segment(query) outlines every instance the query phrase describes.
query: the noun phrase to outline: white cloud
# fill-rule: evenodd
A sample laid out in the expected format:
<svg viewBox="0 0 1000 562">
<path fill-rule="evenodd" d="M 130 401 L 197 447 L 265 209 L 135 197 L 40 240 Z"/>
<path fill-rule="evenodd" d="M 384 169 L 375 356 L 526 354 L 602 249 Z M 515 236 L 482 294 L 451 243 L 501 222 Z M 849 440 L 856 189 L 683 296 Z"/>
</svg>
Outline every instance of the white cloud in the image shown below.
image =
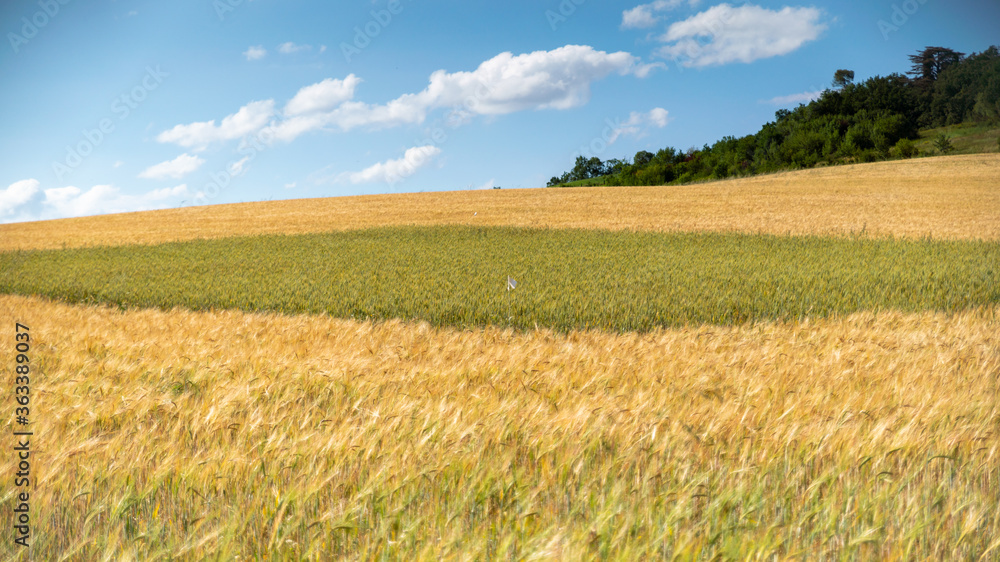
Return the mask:
<svg viewBox="0 0 1000 562">
<path fill-rule="evenodd" d="M 393 184 L 414 174 L 420 168 L 426 165 L 436 156 L 441 153 L 441 149 L 432 145 L 409 148 L 402 158 L 379 163 L 359 172 L 342 174 L 341 178 L 355 184 L 380 182 Z"/>
<path fill-rule="evenodd" d="M 539 51 L 515 56 L 507 51 L 481 64 L 475 71 L 450 73 L 440 70 L 432 74 L 427 88 L 415 96 L 428 107 L 465 106 L 472 112 L 482 115 L 503 114 L 532 109 L 567 109 L 583 105 L 589 100 L 591 84 L 612 73 L 627 74 L 647 73 L 646 65 L 641 65 L 637 57 L 625 52 L 607 53 L 588 46 L 569 45 L 550 51 Z"/>
<path fill-rule="evenodd" d="M 329 110 L 353 98 L 356 86 L 363 81 L 354 74 L 350 74 L 342 80 L 329 78 L 315 84 L 304 87 L 287 103 L 284 109 L 285 116 L 293 116 L 320 111 Z"/>
<path fill-rule="evenodd" d="M 206 122 L 197 122 L 185 125 L 178 125 L 167 131 L 162 132 L 157 137 L 157 141 L 165 143 L 174 143 L 186 147 L 202 148 L 213 142 L 236 139 L 259 130 L 267 124 L 274 114 L 274 100 L 269 100 L 251 102 L 244 106 L 236 113 L 228 116 L 223 119 L 220 125 L 216 126 L 214 120 Z"/>
<path fill-rule="evenodd" d="M 700 0 L 657 0 L 651 3 L 640 5 L 628 10 L 624 11 L 621 26 L 623 29 L 634 28 L 647 28 L 652 27 L 660 21 L 660 16 L 654 13 L 675 9 L 685 3 L 687 3 L 693 7 L 698 4 Z"/>
<path fill-rule="evenodd" d="M 252 46 L 242 53 L 248 61 L 258 60 L 266 56 L 267 50 L 262 46 Z"/>
<path fill-rule="evenodd" d="M 650 123 L 659 128 L 664 128 L 668 124 L 669 118 L 669 112 L 662 108 L 655 108 L 649 112 L 648 119 Z"/>
<path fill-rule="evenodd" d="M 171 188 L 158 189 L 139 195 L 122 194 L 118 188 L 108 185 L 96 185 L 85 192 L 74 186 L 46 189 L 45 193 L 43 218 L 63 218 L 157 209 L 170 206 L 167 200 L 184 196 L 189 193 L 185 184 Z"/>
<path fill-rule="evenodd" d="M 178 179 L 196 170 L 205 163 L 204 159 L 184 153 L 173 160 L 164 162 L 151 166 L 139 174 L 138 178 L 157 179 L 163 179 L 168 177 Z"/>
<path fill-rule="evenodd" d="M 673 23 L 660 39 L 668 44 L 658 50 L 659 55 L 679 61 L 685 67 L 700 67 L 738 62 L 748 63 L 761 59 L 788 54 L 796 50 L 806 43 L 817 39 L 827 26 L 820 22 L 822 14 L 817 8 L 798 8 L 786 7 L 776 11 L 749 4 L 737 8 L 727 4 L 720 4 L 683 21 Z"/>
<path fill-rule="evenodd" d="M 495 178 L 494 178 L 478 186 L 471 188 L 477 190 L 487 190 L 492 189 L 495 185 Z"/>
<path fill-rule="evenodd" d="M 338 128 L 344 132 L 361 127 L 376 129 L 423 123 L 430 111 L 452 107 L 453 114 L 463 118 L 479 115 L 500 115 L 519 111 L 551 109 L 563 110 L 581 106 L 589 101 L 591 84 L 613 73 L 644 78 L 654 70 L 665 66 L 662 62 L 646 63 L 626 52 L 607 53 L 588 46 L 569 45 L 550 51 L 539 51 L 515 56 L 507 51 L 484 62 L 474 71 L 448 73 L 442 69 L 431 74 L 426 88 L 419 92 L 404 94 L 384 104 L 372 104 L 353 100 L 355 88 L 363 81 L 352 74 L 341 80 L 330 79 L 302 88 L 284 108 L 284 119 L 271 123 L 274 110 L 274 100 L 253 102 L 227 118 L 217 127 L 214 121 L 179 125 L 157 137 L 160 142 L 174 142 L 186 147 L 203 147 L 213 141 L 231 139 L 268 127 L 267 131 L 275 140 L 290 141 L 307 132 L 325 128 Z"/>
<path fill-rule="evenodd" d="M 159 201 L 173 197 L 180 197 L 188 194 L 187 186 L 185 183 L 171 188 L 166 188 L 150 191 L 139 198 L 149 202 Z"/>
<path fill-rule="evenodd" d="M 287 42 L 278 46 L 278 51 L 282 54 L 286 54 L 286 55 L 305 50 L 311 49 L 311 46 L 307 45 L 297 45 L 292 42 Z"/>
<path fill-rule="evenodd" d="M 287 189 L 294 189 L 297 185 L 297 183 L 295 182 L 292 182 L 284 184 L 284 188 Z"/>
<path fill-rule="evenodd" d="M 116 169 L 124 165 L 124 162 L 119 160 L 120 161 L 116 161 L 113 165 L 113 168 L 117 168 Z"/>
<path fill-rule="evenodd" d="M 803 103 L 807 103 L 820 98 L 823 93 L 822 89 L 818 91 L 806 92 L 784 96 L 779 96 L 767 101 L 769 104 L 782 106 Z"/>
<path fill-rule="evenodd" d="M 641 79 L 646 78 L 654 69 L 667 69 L 666 65 L 657 61 L 656 63 L 651 63 L 637 64 L 632 73 L 637 77 Z"/>
<path fill-rule="evenodd" d="M 85 191 L 73 186 L 44 189 L 40 213 L 22 213 L 12 218 L 8 217 L 19 207 L 30 201 L 39 191 L 39 181 L 32 179 L 16 182 L 4 190 L 0 190 L 0 220 L 7 216 L 8 220 L 23 221 L 57 219 L 111 213 L 151 210 L 176 206 L 176 201 L 170 201 L 189 195 L 187 184 L 182 184 L 175 187 L 152 190 L 139 195 L 122 194 L 118 188 L 108 185 L 96 185 Z"/>
<path fill-rule="evenodd" d="M 441 69 L 431 74 L 427 88 L 417 93 L 405 94 L 383 105 L 375 105 L 354 101 L 346 102 L 331 112 L 313 117 L 309 121 L 287 122 L 280 128 L 295 129 L 295 134 L 284 135 L 293 137 L 301 131 L 324 126 L 335 126 L 345 131 L 360 127 L 383 128 L 423 122 L 430 110 L 451 107 L 460 118 L 475 115 L 499 115 L 521 111 L 550 109 L 563 110 L 581 106 L 589 101 L 591 84 L 613 73 L 645 77 L 662 63 L 642 64 L 637 57 L 625 52 L 607 53 L 588 46 L 569 45 L 550 51 L 540 51 L 516 56 L 506 52 L 484 62 L 474 71 L 449 73 Z"/>
<path fill-rule="evenodd" d="M 665 128 L 669 121 L 669 112 L 662 108 L 655 108 L 647 113 L 631 112 L 629 118 L 624 122 L 619 124 L 612 130 L 608 139 L 608 144 L 612 144 L 622 136 L 639 136 L 645 128 L 650 127 Z"/>
<path fill-rule="evenodd" d="M 28 179 L 15 182 L 6 188 L 0 191 L 0 217 L 11 215 L 19 207 L 25 204 L 31 200 L 39 190 L 39 182 L 34 179 Z"/>
</svg>

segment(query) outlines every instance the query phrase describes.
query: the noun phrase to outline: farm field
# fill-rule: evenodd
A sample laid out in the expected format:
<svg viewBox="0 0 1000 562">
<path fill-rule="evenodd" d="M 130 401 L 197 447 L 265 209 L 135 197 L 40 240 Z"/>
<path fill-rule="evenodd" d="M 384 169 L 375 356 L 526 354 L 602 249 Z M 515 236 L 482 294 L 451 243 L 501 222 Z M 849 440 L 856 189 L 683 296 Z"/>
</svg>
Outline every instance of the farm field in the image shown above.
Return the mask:
<svg viewBox="0 0 1000 562">
<path fill-rule="evenodd" d="M 34 429 L 33 559 L 171 560 L 342 559 L 992 560 L 1000 557 L 1000 285 L 996 281 L 1000 247 L 1000 158 L 986 154 L 833 168 L 674 188 L 599 188 L 416 194 L 218 206 L 0 226 L 0 319 L 30 325 Z M 10 528 L 14 497 L 1 495 L 0 525 Z M 5 475 L 16 471 L 9 454 L 0 458 Z M 505 292 L 507 274 L 518 280 L 517 290 Z M 0 548 L 0 560 L 27 559 Z M 11 344 L 0 359 L 15 364 Z"/>
<path fill-rule="evenodd" d="M 656 327 L 703 324 L 728 325 L 763 320 L 789 320 L 882 309 L 955 311 L 1000 302 L 1000 287 L 995 278 L 1000 258 L 1000 242 L 813 237 L 706 233 L 698 234 L 617 232 L 586 230 L 444 227 L 398 227 L 312 235 L 243 237 L 146 246 L 0 253 L 0 292 L 46 296 L 74 303 L 105 303 L 123 307 L 186 308 L 196 310 L 233 308 L 248 311 L 326 314 L 340 318 L 425 320 L 436 326 L 474 327 L 496 325 L 528 329 L 539 326 L 563 331 L 592 328 L 620 331 L 647 331 Z M 519 283 L 516 291 L 505 291 L 508 274 Z"/>
<path fill-rule="evenodd" d="M 669 231 L 737 231 L 750 233 L 844 235 L 862 232 L 875 236 L 1000 239 L 1000 154 L 977 154 L 822 168 L 687 186 L 551 189 L 471 191 L 380 195 L 209 206 L 38 222 L 0 225 L 0 250 L 139 244 L 244 235 L 311 233 L 401 225 L 465 225 Z"/>
<path fill-rule="evenodd" d="M 34 466 L 38 466 L 36 559 L 299 559 L 785 559 L 990 560 L 1000 546 L 1000 412 L 996 398 L 1000 356 L 997 306 L 952 313 L 863 312 L 838 318 L 727 327 L 708 326 L 629 333 L 433 329 L 426 324 L 340 320 L 324 317 L 249 314 L 237 311 L 127 310 L 61 304 L 37 298 L 1 296 L 0 317 L 29 322 L 34 339 L 35 405 L 39 410 Z M 9 494 L 0 524 L 10 527 Z M 11 456 L 3 456 L 3 471 L 12 473 Z"/>
<path fill-rule="evenodd" d="M 628 2 L 427 2 L 109 1 L 84 10 L 74 1 L 7 2 L 2 13 L 10 49 L 0 66 L 23 87 L 7 88 L 0 173 L 0 349 L 6 454 L 0 454 L 0 562 L 581 562 L 1000 562 L 1000 53 L 997 0 L 962 10 L 941 2 Z"/>
</svg>

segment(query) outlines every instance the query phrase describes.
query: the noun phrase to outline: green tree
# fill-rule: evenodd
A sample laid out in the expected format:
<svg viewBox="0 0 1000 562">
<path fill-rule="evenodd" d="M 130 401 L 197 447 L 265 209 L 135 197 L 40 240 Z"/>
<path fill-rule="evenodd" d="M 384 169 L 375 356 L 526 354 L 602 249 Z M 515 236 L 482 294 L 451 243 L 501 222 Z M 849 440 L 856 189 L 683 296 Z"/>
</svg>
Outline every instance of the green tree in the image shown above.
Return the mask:
<svg viewBox="0 0 1000 562">
<path fill-rule="evenodd" d="M 899 158 L 908 159 L 917 155 L 920 151 L 912 140 L 903 138 L 899 140 L 892 150 L 892 156 Z"/>
<path fill-rule="evenodd" d="M 941 133 L 934 141 L 934 145 L 941 154 L 946 154 L 954 150 L 954 147 L 949 137 L 945 133 Z"/>
<path fill-rule="evenodd" d="M 834 88 L 841 89 L 853 83 L 855 76 L 855 72 L 851 70 L 840 69 L 835 72 L 832 84 Z"/>
<path fill-rule="evenodd" d="M 909 74 L 914 77 L 914 81 L 924 85 L 928 85 L 934 82 L 947 67 L 962 61 L 964 54 L 947 48 L 939 47 L 928 47 L 914 55 L 908 56 L 912 64 Z"/>
<path fill-rule="evenodd" d="M 640 167 L 647 165 L 655 156 L 651 153 L 643 150 L 636 153 L 633 160 L 633 165 Z"/>
</svg>

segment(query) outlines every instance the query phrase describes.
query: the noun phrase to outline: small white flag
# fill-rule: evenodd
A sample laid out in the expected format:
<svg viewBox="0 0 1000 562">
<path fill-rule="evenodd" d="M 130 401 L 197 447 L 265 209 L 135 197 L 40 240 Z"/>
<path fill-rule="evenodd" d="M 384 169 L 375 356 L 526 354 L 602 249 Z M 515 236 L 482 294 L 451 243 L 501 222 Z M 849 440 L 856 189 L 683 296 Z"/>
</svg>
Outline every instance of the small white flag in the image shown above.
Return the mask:
<svg viewBox="0 0 1000 562">
<path fill-rule="evenodd" d="M 517 285 L 517 282 L 509 276 L 508 275 L 507 283 L 507 287 L 508 291 L 515 289 Z"/>
</svg>

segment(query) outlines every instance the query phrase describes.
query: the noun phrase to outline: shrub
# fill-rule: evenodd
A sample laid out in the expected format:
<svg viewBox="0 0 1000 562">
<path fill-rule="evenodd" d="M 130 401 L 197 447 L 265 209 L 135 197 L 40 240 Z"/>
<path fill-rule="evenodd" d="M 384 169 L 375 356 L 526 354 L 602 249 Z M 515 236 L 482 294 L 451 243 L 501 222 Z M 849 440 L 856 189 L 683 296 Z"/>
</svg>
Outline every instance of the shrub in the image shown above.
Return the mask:
<svg viewBox="0 0 1000 562">
<path fill-rule="evenodd" d="M 954 150 L 954 147 L 949 137 L 944 133 L 942 133 L 935 139 L 934 144 L 935 148 L 942 154 L 946 154 Z"/>
<path fill-rule="evenodd" d="M 906 121 L 902 115 L 894 114 L 880 118 L 874 122 L 872 130 L 872 140 L 876 148 L 881 152 L 888 154 L 893 146 L 901 139 L 905 137 Z"/>
<path fill-rule="evenodd" d="M 849 146 L 852 152 L 860 152 L 874 147 L 871 137 L 869 128 L 865 123 L 860 123 L 850 127 L 845 136 L 845 144 Z"/>
<path fill-rule="evenodd" d="M 863 163 L 871 163 L 876 162 L 881 160 L 881 154 L 877 151 L 873 149 L 867 149 L 859 152 L 856 157 L 857 161 Z"/>
<path fill-rule="evenodd" d="M 891 152 L 893 157 L 907 159 L 919 155 L 919 150 L 912 140 L 903 138 L 899 140 L 893 148 Z"/>
</svg>

